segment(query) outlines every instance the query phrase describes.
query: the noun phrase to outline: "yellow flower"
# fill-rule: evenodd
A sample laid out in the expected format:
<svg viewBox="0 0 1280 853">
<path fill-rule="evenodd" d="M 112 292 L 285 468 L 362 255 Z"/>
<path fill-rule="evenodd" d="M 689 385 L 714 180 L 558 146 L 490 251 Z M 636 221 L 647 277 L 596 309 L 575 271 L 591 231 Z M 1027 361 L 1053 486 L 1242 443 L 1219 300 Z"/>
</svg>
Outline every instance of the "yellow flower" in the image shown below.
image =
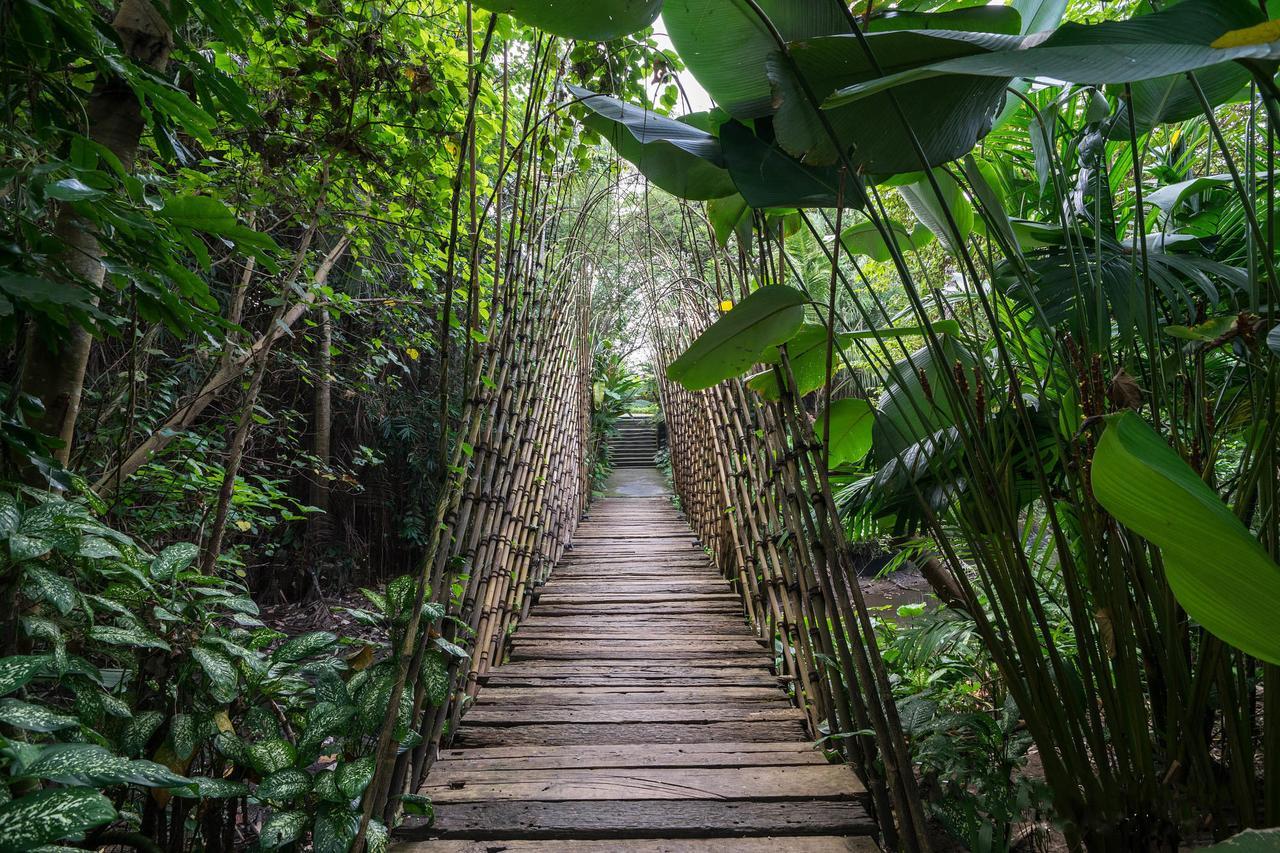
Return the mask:
<svg viewBox="0 0 1280 853">
<path fill-rule="evenodd" d="M 730 311 L 733 307 L 733 302 L 727 299 L 720 302 L 720 309 L 722 312 L 726 312 Z"/>
<path fill-rule="evenodd" d="M 421 353 L 417 349 L 412 347 L 408 347 L 405 352 L 409 359 L 417 361 Z"/>
<path fill-rule="evenodd" d="M 1221 49 L 1266 44 L 1280 39 L 1280 20 L 1274 20 L 1246 28 L 1233 30 L 1226 33 L 1211 43 L 1211 47 Z"/>
</svg>

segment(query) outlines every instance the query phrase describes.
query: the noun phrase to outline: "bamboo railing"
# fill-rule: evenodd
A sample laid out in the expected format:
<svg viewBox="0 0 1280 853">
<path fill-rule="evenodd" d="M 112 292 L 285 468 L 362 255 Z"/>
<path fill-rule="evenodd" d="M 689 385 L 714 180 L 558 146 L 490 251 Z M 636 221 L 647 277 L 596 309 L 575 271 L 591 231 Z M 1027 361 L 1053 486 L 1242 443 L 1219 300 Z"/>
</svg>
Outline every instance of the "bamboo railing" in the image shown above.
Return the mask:
<svg viewBox="0 0 1280 853">
<path fill-rule="evenodd" d="M 822 445 L 813 434 L 811 417 L 793 391 L 795 384 L 786 358 L 773 370 L 783 393 L 777 402 L 767 402 L 735 379 L 695 393 L 665 379 L 665 369 L 715 317 L 710 301 L 684 293 L 675 312 L 660 310 L 655 294 L 652 306 L 656 373 L 668 430 L 673 483 L 688 519 L 722 573 L 740 593 L 744 614 L 758 634 L 774 647 L 778 672 L 789 684 L 795 704 L 804 711 L 810 731 L 851 764 L 868 789 L 887 850 L 919 851 L 928 850 L 923 813 L 896 709 L 849 547 L 835 510 Z"/>
</svg>

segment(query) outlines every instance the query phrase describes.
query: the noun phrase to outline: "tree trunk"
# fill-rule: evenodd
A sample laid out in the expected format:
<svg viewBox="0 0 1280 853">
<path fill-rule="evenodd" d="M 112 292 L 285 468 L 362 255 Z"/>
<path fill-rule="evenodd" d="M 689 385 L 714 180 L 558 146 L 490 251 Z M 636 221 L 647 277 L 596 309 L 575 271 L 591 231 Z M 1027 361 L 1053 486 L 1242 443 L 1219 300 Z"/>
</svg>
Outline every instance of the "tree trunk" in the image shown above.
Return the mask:
<svg viewBox="0 0 1280 853">
<path fill-rule="evenodd" d="M 307 557 L 305 563 L 315 578 L 315 554 L 322 545 L 330 527 L 328 517 L 330 492 L 329 465 L 331 457 L 332 408 L 332 319 L 327 309 L 321 309 L 319 320 L 319 333 L 316 349 L 313 403 L 313 454 L 318 461 L 315 477 L 311 481 L 309 504 L 321 511 L 309 516 L 306 538 Z"/>
<path fill-rule="evenodd" d="M 208 573 L 212 571 L 220 553 L 235 482 L 253 424 L 253 410 L 266 374 L 271 347 L 278 335 L 271 335 L 257 352 L 254 376 L 246 393 L 235 433 L 228 451 L 228 456 L 209 537 L 201 561 L 202 570 Z M 315 272 L 313 292 L 326 281 L 333 267 L 346 251 L 350 241 L 348 237 L 342 237 L 326 256 Z M 283 304 L 273 317 L 269 328 L 276 328 L 282 319 Z M 292 274 L 284 287 L 286 292 L 292 281 Z M 309 237 L 315 231 L 313 226 L 304 242 L 309 243 Z"/>
<path fill-rule="evenodd" d="M 74 325 L 65 339 L 58 341 L 32 323 L 25 339 L 21 390 L 42 400 L 44 411 L 31 419 L 31 427 L 62 442 L 54 457 L 65 466 L 69 460 L 92 342 L 88 329 Z M 99 79 L 86 107 L 89 136 L 116 155 L 127 170 L 133 168 L 144 123 L 138 98 L 125 81 L 113 75 Z M 138 65 L 163 72 L 173 45 L 172 34 L 165 20 L 149 0 L 122 0 L 113 22 L 127 57 Z M 53 234 L 63 245 L 61 257 L 74 282 L 96 292 L 105 281 L 102 250 L 95 235 L 69 204 L 59 206 Z"/>
</svg>

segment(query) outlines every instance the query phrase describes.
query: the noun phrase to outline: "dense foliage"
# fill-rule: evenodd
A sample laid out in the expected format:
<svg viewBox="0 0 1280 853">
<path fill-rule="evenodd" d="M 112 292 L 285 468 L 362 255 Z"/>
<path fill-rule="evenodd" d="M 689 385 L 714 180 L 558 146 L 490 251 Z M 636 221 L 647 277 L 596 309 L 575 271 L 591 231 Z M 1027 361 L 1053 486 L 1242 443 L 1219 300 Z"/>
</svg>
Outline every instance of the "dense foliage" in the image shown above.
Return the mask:
<svg viewBox="0 0 1280 853">
<path fill-rule="evenodd" d="M 933 828 L 976 850 L 1008 850 L 1020 823 L 1044 815 L 1074 850 L 1160 850 L 1280 823 L 1280 513 L 1277 484 L 1280 277 L 1275 173 L 1280 4 L 1272 0 L 1011 0 L 679 0 L 326 2 L 5 0 L 0 6 L 0 210 L 0 539 L 0 582 L 11 603 L 0 637 L 0 852 L 58 845 L 176 850 L 383 848 L 396 820 L 429 818 L 430 804 L 406 793 L 457 721 L 575 521 L 579 502 L 608 473 L 604 446 L 620 414 L 660 399 L 674 434 L 669 468 L 691 516 L 708 507 L 707 545 L 743 588 L 767 586 L 766 564 L 819 573 L 846 610 L 775 614 L 764 621 L 814 732 L 867 779 L 883 833 L 906 850 L 929 850 Z M 851 579 L 855 553 L 922 571 L 937 595 L 928 608 L 870 613 Z M 678 118 L 684 67 L 715 105 Z M 693 495 L 689 471 L 703 452 L 723 479 Z"/>
</svg>

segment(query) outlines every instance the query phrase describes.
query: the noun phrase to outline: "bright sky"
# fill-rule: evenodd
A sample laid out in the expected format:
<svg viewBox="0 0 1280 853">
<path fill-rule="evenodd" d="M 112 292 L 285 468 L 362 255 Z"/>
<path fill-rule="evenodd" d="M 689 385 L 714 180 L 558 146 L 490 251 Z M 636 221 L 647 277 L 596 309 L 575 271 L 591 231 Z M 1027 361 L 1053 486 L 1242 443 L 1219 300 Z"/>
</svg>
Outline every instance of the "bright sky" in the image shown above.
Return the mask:
<svg viewBox="0 0 1280 853">
<path fill-rule="evenodd" d="M 679 73 L 679 82 L 682 90 L 689 103 L 687 109 L 683 98 L 679 103 L 674 111 L 675 116 L 682 115 L 691 112 L 708 111 L 712 106 L 711 98 L 688 70 Z M 664 50 L 674 50 L 671 42 L 667 36 L 665 24 L 660 15 L 654 24 L 655 32 L 655 39 Z"/>
</svg>

